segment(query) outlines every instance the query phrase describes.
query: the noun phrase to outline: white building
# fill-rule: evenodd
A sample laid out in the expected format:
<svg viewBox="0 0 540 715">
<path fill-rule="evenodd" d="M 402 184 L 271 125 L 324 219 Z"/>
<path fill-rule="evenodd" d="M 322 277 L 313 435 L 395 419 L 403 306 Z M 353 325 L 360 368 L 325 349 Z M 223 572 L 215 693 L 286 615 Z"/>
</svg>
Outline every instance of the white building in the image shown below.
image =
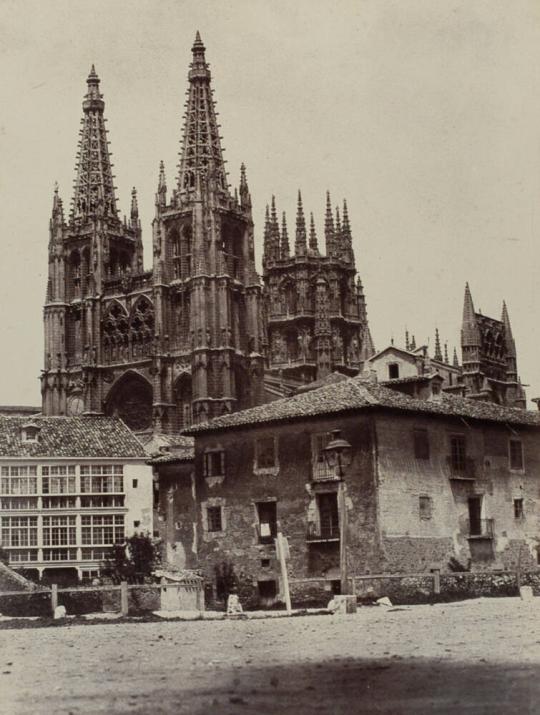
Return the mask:
<svg viewBox="0 0 540 715">
<path fill-rule="evenodd" d="M 11 567 L 36 570 L 40 576 L 59 581 L 90 578 L 96 575 L 114 543 L 121 542 L 133 532 L 153 532 L 152 514 L 153 492 L 151 467 L 145 464 L 146 453 L 141 443 L 122 421 L 116 418 L 93 416 L 67 417 L 0 417 L 0 544 L 8 551 Z"/>
</svg>

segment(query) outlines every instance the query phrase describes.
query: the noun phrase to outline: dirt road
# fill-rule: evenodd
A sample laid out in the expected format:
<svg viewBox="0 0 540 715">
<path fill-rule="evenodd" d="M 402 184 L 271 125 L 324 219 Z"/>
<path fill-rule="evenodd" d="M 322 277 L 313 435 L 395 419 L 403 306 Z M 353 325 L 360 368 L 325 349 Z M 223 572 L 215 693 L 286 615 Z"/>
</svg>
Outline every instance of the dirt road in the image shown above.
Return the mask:
<svg viewBox="0 0 540 715">
<path fill-rule="evenodd" d="M 516 599 L 493 599 L 452 604 L 386 609 L 382 607 L 364 608 L 355 616 L 324 616 L 242 621 L 131 623 L 0 631 L 0 712 L 5 715 L 76 713 L 185 713 L 191 715 L 263 714 L 375 713 L 398 714 L 449 713 L 530 714 L 540 712 L 540 597 L 527 604 Z"/>
</svg>

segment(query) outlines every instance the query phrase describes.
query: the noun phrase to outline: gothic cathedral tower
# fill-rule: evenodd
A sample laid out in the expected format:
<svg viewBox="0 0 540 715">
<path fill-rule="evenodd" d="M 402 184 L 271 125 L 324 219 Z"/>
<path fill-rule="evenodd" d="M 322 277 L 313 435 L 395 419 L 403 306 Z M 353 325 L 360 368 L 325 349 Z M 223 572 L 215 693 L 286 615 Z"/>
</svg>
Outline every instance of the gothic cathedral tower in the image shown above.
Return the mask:
<svg viewBox="0 0 540 715">
<path fill-rule="evenodd" d="M 197 32 L 189 74 L 189 88 L 178 182 L 168 201 L 165 173 L 161 164 L 153 230 L 153 271 L 144 271 L 136 193 L 133 189 L 130 220 L 122 222 L 118 216 L 99 79 L 92 67 L 84 100 L 74 197 L 69 221 L 65 222 L 61 200 L 55 190 L 50 228 L 48 289 L 44 312 L 45 334 L 45 363 L 41 378 L 44 414 L 106 413 L 119 415 L 132 429 L 174 432 L 192 423 L 260 402 L 263 388 L 263 325 L 260 281 L 255 269 L 251 199 L 243 166 L 238 194 L 231 195 L 228 187 L 204 47 Z"/>
<path fill-rule="evenodd" d="M 251 199 L 243 165 L 241 171 L 239 194 L 230 195 L 211 89 L 211 74 L 205 59 L 205 48 L 197 32 L 190 68 L 184 130 L 177 183 L 168 202 L 164 169 L 162 164 L 156 198 L 156 213 L 153 226 L 154 280 L 155 309 L 160 322 L 168 328 L 163 337 L 165 349 L 178 357 L 170 363 L 174 373 L 169 383 L 176 386 L 176 394 L 160 395 L 157 403 L 184 400 L 183 392 L 192 399 L 194 421 L 202 421 L 259 402 L 262 396 L 264 368 L 262 350 L 263 335 L 260 280 L 255 268 L 254 245 Z M 187 426 L 181 419 L 178 427 Z"/>
<path fill-rule="evenodd" d="M 342 217 L 337 207 L 334 215 L 328 193 L 324 227 L 325 251 L 320 251 L 312 213 L 308 233 L 300 191 L 298 198 L 294 245 L 291 251 L 285 213 L 280 227 L 277 217 L 274 197 L 272 197 L 271 210 L 267 209 L 264 237 L 263 276 L 265 287 L 265 302 L 269 349 L 269 366 L 271 371 L 292 382 L 307 382 L 324 379 L 332 370 L 353 376 L 362 369 L 366 360 L 375 352 L 368 325 L 366 306 L 361 280 L 356 275 L 355 261 L 347 205 L 344 201 Z"/>
</svg>

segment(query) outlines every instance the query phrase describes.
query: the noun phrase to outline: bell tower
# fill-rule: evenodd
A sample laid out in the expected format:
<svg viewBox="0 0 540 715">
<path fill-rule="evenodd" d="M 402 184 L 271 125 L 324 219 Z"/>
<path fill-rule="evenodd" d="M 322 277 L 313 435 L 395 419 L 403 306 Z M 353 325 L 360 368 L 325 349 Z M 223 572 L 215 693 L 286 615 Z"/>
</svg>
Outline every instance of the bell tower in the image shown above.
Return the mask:
<svg viewBox="0 0 540 715">
<path fill-rule="evenodd" d="M 167 342 L 172 380 L 158 386 L 161 394 L 155 402 L 162 404 L 164 418 L 173 404 L 192 402 L 194 421 L 203 421 L 259 402 L 262 396 L 264 363 L 260 280 L 255 269 L 252 208 L 245 167 L 241 167 L 239 191 L 230 192 L 212 94 L 210 70 L 205 58 L 205 48 L 198 32 L 192 50 L 178 178 L 168 199 L 164 166 L 160 165 L 153 226 L 153 264 L 155 307 L 158 325 L 163 324 L 162 335 Z M 180 413 L 176 421 L 176 428 L 187 426 Z"/>
<path fill-rule="evenodd" d="M 130 223 L 119 219 L 104 114 L 104 100 L 99 88 L 100 82 L 93 65 L 87 79 L 87 92 L 83 100 L 83 112 L 77 156 L 75 185 L 69 218 L 65 220 L 62 202 L 55 187 L 50 225 L 48 285 L 44 313 L 45 353 L 41 382 L 43 414 L 55 415 L 102 412 L 102 390 L 99 368 L 102 358 L 102 344 L 100 330 L 100 310 L 101 296 L 107 289 L 107 282 L 121 274 L 141 271 L 143 258 L 140 226 L 135 193 L 133 197 Z"/>
</svg>

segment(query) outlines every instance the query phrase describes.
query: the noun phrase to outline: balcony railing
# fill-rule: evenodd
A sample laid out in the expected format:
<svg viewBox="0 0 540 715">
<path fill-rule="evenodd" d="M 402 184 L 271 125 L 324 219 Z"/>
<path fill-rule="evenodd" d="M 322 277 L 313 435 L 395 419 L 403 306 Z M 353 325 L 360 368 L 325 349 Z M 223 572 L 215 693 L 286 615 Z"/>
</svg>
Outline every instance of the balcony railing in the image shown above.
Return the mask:
<svg viewBox="0 0 540 715">
<path fill-rule="evenodd" d="M 312 462 L 312 480 L 316 482 L 323 481 L 339 481 L 339 478 L 336 473 L 336 467 L 331 467 L 323 461 L 324 462 Z"/>
<path fill-rule="evenodd" d="M 309 542 L 339 541 L 340 537 L 340 531 L 339 524 L 335 522 L 329 522 L 331 523 L 320 524 L 312 523 L 308 524 L 306 539 Z"/>
<path fill-rule="evenodd" d="M 448 455 L 447 462 L 449 466 L 450 474 L 450 479 L 463 480 L 474 480 L 476 477 L 476 465 L 474 459 L 468 457 L 464 457 L 459 459 Z"/>
<path fill-rule="evenodd" d="M 494 535 L 494 519 L 481 519 L 479 520 L 469 521 L 469 538 L 477 538 L 492 539 Z"/>
</svg>

